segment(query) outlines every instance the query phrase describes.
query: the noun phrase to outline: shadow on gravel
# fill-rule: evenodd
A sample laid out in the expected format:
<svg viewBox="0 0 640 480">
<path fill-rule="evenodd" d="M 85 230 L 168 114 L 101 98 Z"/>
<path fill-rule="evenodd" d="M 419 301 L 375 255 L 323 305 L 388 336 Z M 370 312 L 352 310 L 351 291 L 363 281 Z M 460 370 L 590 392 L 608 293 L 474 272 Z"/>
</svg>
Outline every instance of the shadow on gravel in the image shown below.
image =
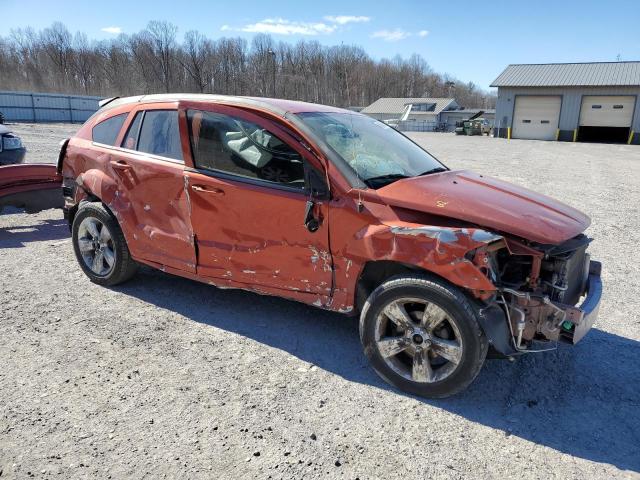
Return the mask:
<svg viewBox="0 0 640 480">
<path fill-rule="evenodd" d="M 70 234 L 67 221 L 63 219 L 50 220 L 38 221 L 31 225 L 26 225 L 3 227 L 0 226 L 0 248 L 17 248 L 24 247 L 26 243 L 37 241 L 58 240 L 69 238 Z"/>
<path fill-rule="evenodd" d="M 428 400 L 412 397 L 416 400 L 453 413 L 474 422 L 503 431 L 505 436 L 517 436 L 542 446 L 592 461 L 611 464 L 625 470 L 640 471 L 640 343 L 595 328 L 577 347 L 561 346 L 557 351 L 529 355 L 513 363 L 502 360 L 488 361 L 478 377 L 468 390 L 457 396 L 446 400 Z M 397 395 L 405 395 L 387 386 L 368 366 L 359 342 L 357 319 L 281 299 L 235 290 L 223 290 L 145 269 L 135 279 L 115 290 L 180 314 L 195 321 L 242 335 L 290 354 L 349 380 L 386 390 Z"/>
</svg>

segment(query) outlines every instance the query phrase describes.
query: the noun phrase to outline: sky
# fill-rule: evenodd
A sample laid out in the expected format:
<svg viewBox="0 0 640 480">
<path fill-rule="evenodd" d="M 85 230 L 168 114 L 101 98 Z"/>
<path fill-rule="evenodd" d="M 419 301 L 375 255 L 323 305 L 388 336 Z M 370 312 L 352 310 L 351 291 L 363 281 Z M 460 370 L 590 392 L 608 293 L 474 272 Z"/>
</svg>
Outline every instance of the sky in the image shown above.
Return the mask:
<svg viewBox="0 0 640 480">
<path fill-rule="evenodd" d="M 178 39 L 188 30 L 198 30 L 213 39 L 228 36 L 239 36 L 249 40 L 257 33 L 269 33 L 277 41 L 316 40 L 325 45 L 351 44 L 362 46 L 373 59 L 391 58 L 397 55 L 407 58 L 414 53 L 422 55 L 433 69 L 486 89 L 508 64 L 632 60 L 640 60 L 640 11 L 636 0 L 578 1 L 477 1 L 388 0 L 376 2 L 372 0 L 271 1 L 141 0 L 76 1 L 66 0 L 0 0 L 0 35 L 7 36 L 12 29 L 30 26 L 37 30 L 45 28 L 55 21 L 63 21 L 72 32 L 82 31 L 95 40 L 114 38 L 120 33 L 132 34 L 142 30 L 150 20 L 167 20 L 179 27 Z"/>
</svg>

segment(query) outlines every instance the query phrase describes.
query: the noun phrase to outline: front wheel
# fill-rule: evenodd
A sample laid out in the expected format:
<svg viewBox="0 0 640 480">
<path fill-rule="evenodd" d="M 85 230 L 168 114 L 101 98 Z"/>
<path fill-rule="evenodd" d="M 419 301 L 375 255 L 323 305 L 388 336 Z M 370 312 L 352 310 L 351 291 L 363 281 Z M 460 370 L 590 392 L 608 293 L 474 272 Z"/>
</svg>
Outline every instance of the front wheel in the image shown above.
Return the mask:
<svg viewBox="0 0 640 480">
<path fill-rule="evenodd" d="M 439 280 L 430 277 L 417 275 L 392 278 L 381 285 L 369 296 L 363 308 L 360 319 L 360 335 L 365 353 L 374 369 L 384 380 L 403 391 L 430 398 L 444 398 L 465 389 L 475 378 L 483 365 L 488 348 L 488 342 L 479 325 L 475 311 L 467 298 L 457 289 Z"/>
</svg>

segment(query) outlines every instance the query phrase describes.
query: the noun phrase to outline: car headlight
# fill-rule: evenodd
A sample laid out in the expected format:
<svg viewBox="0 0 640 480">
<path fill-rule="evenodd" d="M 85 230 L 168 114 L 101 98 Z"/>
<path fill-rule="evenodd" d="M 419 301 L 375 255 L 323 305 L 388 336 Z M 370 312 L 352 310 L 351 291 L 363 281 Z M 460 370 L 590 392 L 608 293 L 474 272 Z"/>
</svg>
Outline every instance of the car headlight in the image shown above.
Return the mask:
<svg viewBox="0 0 640 480">
<path fill-rule="evenodd" d="M 3 148 L 6 150 L 12 150 L 22 148 L 22 143 L 20 138 L 11 136 L 6 136 L 2 137 L 3 144 Z"/>
</svg>

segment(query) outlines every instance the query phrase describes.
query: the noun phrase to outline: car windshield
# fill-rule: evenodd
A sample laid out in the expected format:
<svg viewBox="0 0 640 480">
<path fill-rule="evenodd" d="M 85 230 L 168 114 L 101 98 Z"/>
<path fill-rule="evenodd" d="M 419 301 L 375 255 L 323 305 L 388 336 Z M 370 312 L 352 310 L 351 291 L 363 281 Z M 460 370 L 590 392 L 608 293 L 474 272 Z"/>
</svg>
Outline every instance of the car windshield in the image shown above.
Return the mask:
<svg viewBox="0 0 640 480">
<path fill-rule="evenodd" d="M 443 165 L 428 153 L 389 125 L 361 114 L 326 112 L 298 113 L 302 121 L 354 170 L 359 178 L 372 188 L 378 188 L 401 179 L 434 173 L 447 170 Z"/>
</svg>

